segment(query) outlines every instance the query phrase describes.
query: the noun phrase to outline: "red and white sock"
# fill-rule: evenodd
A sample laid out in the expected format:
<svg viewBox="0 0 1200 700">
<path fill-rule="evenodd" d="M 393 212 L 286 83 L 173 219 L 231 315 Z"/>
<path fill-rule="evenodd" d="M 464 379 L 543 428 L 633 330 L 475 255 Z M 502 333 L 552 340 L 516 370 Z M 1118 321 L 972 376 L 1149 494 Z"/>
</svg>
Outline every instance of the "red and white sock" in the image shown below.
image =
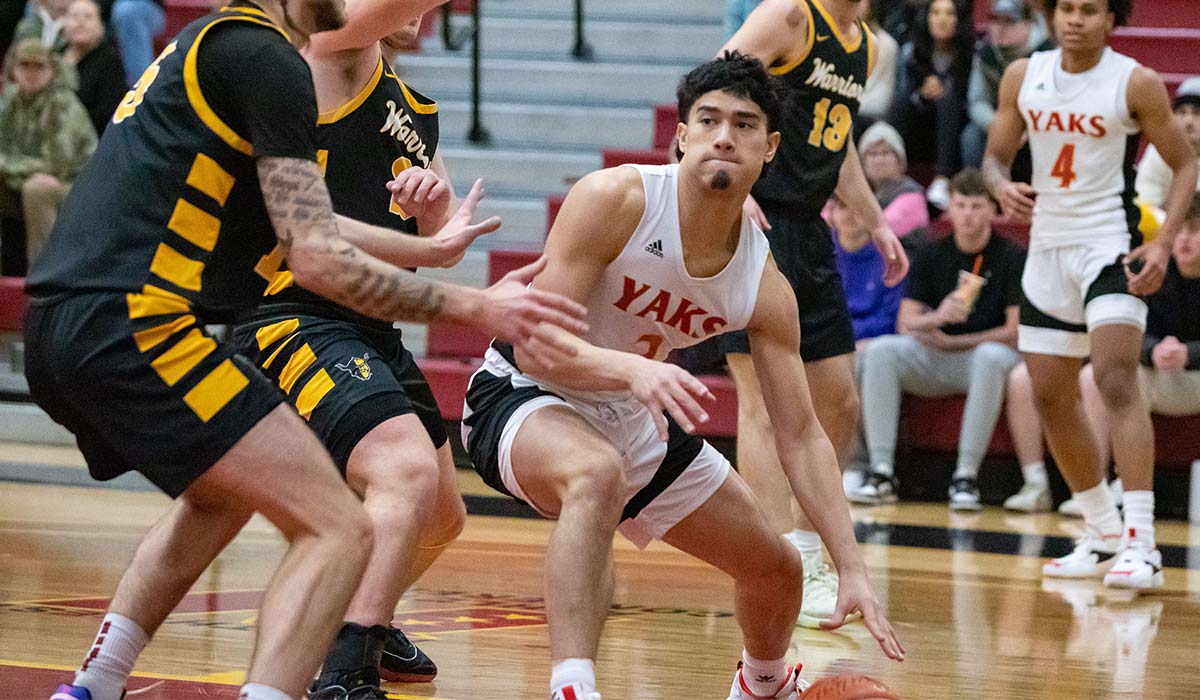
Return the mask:
<svg viewBox="0 0 1200 700">
<path fill-rule="evenodd" d="M 743 654 L 743 665 L 741 671 L 742 682 L 744 686 L 753 696 L 761 698 L 773 698 L 788 680 L 788 668 L 784 658 L 766 661 L 753 658 L 744 649 Z"/>
<path fill-rule="evenodd" d="M 90 692 L 93 700 L 120 700 L 126 683 L 137 659 L 149 638 L 136 622 L 124 616 L 110 612 L 105 615 L 94 643 L 76 675 L 73 684 L 87 688 Z"/>
<path fill-rule="evenodd" d="M 588 700 L 589 696 L 595 691 L 595 676 L 594 663 L 591 659 L 579 658 L 567 658 L 553 665 L 550 682 L 551 696 L 552 700 Z"/>
<path fill-rule="evenodd" d="M 1127 534 L 1131 541 L 1136 540 L 1146 545 L 1148 549 L 1152 550 L 1156 548 L 1155 541 L 1154 509 L 1155 501 L 1155 496 L 1153 491 L 1126 491 L 1124 495 L 1124 522 Z"/>
</svg>

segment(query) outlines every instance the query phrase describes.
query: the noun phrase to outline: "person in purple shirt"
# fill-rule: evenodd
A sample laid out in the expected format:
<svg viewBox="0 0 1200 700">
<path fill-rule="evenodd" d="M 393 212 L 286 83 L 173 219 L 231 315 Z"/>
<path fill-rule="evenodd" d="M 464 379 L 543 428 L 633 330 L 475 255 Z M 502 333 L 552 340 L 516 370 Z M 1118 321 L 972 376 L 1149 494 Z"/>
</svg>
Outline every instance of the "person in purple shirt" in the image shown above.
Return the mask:
<svg viewBox="0 0 1200 700">
<path fill-rule="evenodd" d="M 841 277 L 850 312 L 856 345 L 861 349 L 863 341 L 882 335 L 893 334 L 900 303 L 904 296 L 906 287 L 903 283 L 894 287 L 888 287 L 882 283 L 884 261 L 870 239 L 870 233 L 854 213 L 835 196 L 831 199 L 830 216 L 834 243 L 836 267 Z"/>
</svg>

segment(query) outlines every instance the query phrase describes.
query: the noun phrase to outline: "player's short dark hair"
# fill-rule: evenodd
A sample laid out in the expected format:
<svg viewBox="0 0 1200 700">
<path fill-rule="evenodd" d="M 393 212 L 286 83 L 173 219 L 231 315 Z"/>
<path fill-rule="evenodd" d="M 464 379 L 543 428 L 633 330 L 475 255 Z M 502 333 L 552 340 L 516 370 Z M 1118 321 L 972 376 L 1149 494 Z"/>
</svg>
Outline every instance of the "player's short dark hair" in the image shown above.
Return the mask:
<svg viewBox="0 0 1200 700">
<path fill-rule="evenodd" d="M 1193 196 L 1185 215 L 1185 222 L 1190 226 L 1194 227 L 1200 225 L 1200 192 L 1196 192 Z"/>
<path fill-rule="evenodd" d="M 1126 25 L 1132 13 L 1133 0 L 1108 0 L 1108 11 L 1115 15 L 1115 24 L 1117 27 Z M 1046 0 L 1045 5 L 1046 15 L 1052 19 L 1058 4 L 1058 0 Z"/>
<path fill-rule="evenodd" d="M 686 123 L 692 107 L 699 97 L 714 90 L 720 90 L 737 97 L 749 99 L 761 109 L 766 117 L 768 133 L 778 131 L 781 109 L 776 90 L 776 80 L 769 75 L 763 65 L 757 58 L 732 50 L 717 58 L 706 62 L 698 66 L 683 77 L 677 87 L 677 100 L 679 120 Z M 682 158 L 682 153 L 676 145 L 676 157 Z"/>
<path fill-rule="evenodd" d="M 951 193 L 966 196 L 980 196 L 991 197 L 986 182 L 980 170 L 973 168 L 968 168 L 961 171 L 950 180 L 949 187 Z"/>
</svg>

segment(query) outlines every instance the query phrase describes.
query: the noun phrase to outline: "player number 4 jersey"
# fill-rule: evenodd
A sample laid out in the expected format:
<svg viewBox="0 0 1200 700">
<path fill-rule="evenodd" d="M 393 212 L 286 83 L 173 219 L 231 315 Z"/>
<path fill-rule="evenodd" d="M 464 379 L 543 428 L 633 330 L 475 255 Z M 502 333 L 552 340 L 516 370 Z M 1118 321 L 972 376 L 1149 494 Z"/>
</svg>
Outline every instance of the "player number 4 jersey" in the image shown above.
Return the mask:
<svg viewBox="0 0 1200 700">
<path fill-rule="evenodd" d="M 1134 202 L 1134 163 L 1140 130 L 1128 109 L 1127 84 L 1138 62 L 1107 48 L 1099 63 L 1065 90 L 1060 84 L 1062 53 L 1059 49 L 1035 53 L 1030 59 L 1017 102 L 1026 125 L 1033 161 L 1033 187 L 1038 191 L 1031 235 L 1031 249 L 1035 249 L 1091 243 L 1101 239 L 1120 239 L 1126 244 L 1138 245 L 1141 241 L 1137 226 L 1139 215 Z"/>
</svg>

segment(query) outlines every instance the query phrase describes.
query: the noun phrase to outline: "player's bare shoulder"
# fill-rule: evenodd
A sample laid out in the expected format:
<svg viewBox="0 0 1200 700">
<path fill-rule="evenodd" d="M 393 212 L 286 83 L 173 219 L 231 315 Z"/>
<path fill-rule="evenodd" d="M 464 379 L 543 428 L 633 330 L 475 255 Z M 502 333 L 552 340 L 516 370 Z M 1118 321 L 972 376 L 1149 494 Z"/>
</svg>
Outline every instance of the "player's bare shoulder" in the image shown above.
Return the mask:
<svg viewBox="0 0 1200 700">
<path fill-rule="evenodd" d="M 1170 109 L 1170 98 L 1164 81 L 1158 72 L 1146 66 L 1137 65 L 1130 75 L 1126 90 L 1129 112 L 1132 118 L 1137 121 L 1148 112 L 1155 112 L 1168 113 Z"/>
<path fill-rule="evenodd" d="M 593 172 L 580 179 L 571 189 L 547 239 L 547 249 L 570 242 L 571 245 L 585 245 L 597 255 L 611 253 L 610 259 L 616 257 L 640 223 L 646 208 L 646 197 L 640 171 L 631 167 L 616 167 Z"/>
<path fill-rule="evenodd" d="M 746 329 L 752 336 L 758 333 L 782 334 L 799 333 L 798 307 L 794 292 L 789 282 L 779 270 L 772 255 L 768 257 L 761 278 L 755 308 Z"/>
</svg>

